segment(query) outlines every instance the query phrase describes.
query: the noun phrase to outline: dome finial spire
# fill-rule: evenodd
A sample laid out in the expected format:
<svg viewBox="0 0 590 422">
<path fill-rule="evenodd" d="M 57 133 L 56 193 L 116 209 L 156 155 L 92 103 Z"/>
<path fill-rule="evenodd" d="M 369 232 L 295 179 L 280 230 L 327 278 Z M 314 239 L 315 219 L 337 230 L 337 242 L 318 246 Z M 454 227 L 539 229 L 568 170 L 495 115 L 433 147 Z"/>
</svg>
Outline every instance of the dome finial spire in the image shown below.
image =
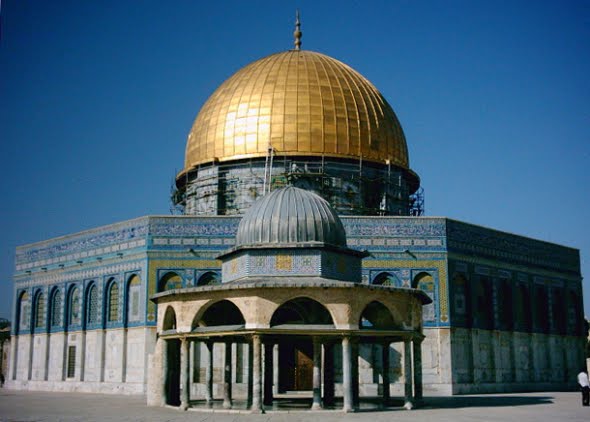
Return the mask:
<svg viewBox="0 0 590 422">
<path fill-rule="evenodd" d="M 293 34 L 295 38 L 294 45 L 295 43 L 295 50 L 300 50 L 301 44 L 302 33 L 300 29 L 301 25 L 300 20 L 300 16 L 298 8 L 296 11 L 296 15 L 295 30 Z"/>
</svg>

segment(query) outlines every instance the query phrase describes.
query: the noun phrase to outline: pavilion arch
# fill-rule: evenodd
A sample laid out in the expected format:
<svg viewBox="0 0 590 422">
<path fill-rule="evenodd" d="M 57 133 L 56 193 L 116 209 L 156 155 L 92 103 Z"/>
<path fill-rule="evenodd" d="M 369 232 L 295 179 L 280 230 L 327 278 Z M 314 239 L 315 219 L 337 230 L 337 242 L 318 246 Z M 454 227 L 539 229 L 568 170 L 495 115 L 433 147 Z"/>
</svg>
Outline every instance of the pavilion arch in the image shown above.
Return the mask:
<svg viewBox="0 0 590 422">
<path fill-rule="evenodd" d="M 389 309 L 385 305 L 378 301 L 372 301 L 366 306 L 361 313 L 358 324 L 360 329 L 377 329 L 394 330 L 399 328 L 399 324 L 396 324 L 395 320 Z"/>
<path fill-rule="evenodd" d="M 161 292 L 169 290 L 179 289 L 183 287 L 183 281 L 181 276 L 177 272 L 173 271 L 168 271 L 160 278 L 157 284 L 157 292 Z"/>
<path fill-rule="evenodd" d="M 201 309 L 195 316 L 191 325 L 191 330 L 201 327 L 228 326 L 233 325 L 245 325 L 245 319 L 243 313 L 237 305 L 228 299 L 224 299 L 215 302 L 211 302 L 201 308 Z"/>
<path fill-rule="evenodd" d="M 197 286 L 214 285 L 222 283 L 220 277 L 217 273 L 213 271 L 209 271 L 200 276 L 197 282 Z"/>
<path fill-rule="evenodd" d="M 282 303 L 274 312 L 270 321 L 270 326 L 298 324 L 326 325 L 334 326 L 334 319 L 329 309 L 319 302 L 311 298 L 303 296 L 299 296 Z"/>
<path fill-rule="evenodd" d="M 176 317 L 176 313 L 173 307 L 169 305 L 166 309 L 163 320 L 162 325 L 162 331 L 176 330 L 177 326 Z"/>
<path fill-rule="evenodd" d="M 371 284 L 377 285 L 390 286 L 399 286 L 400 284 L 399 279 L 394 275 L 388 272 L 382 272 L 375 276 Z"/>
</svg>

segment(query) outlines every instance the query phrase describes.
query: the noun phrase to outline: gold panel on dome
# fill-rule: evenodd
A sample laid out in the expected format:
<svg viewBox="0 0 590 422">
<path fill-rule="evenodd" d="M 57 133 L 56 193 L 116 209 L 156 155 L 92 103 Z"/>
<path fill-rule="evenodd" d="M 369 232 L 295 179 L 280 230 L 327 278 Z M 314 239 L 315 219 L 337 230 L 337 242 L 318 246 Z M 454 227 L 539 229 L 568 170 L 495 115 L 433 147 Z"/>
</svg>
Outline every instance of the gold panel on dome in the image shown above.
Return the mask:
<svg viewBox="0 0 590 422">
<path fill-rule="evenodd" d="M 325 55 L 311 51 L 291 50 L 263 58 L 241 69 L 221 85 L 206 102 L 196 119 L 188 137 L 185 160 L 185 172 L 199 164 L 215 160 L 224 161 L 239 158 L 266 156 L 269 142 L 278 155 L 319 155 L 352 158 L 384 163 L 388 160 L 393 164 L 408 169 L 409 165 L 406 141 L 400 124 L 393 110 L 375 87 L 360 74 L 345 64 Z"/>
</svg>

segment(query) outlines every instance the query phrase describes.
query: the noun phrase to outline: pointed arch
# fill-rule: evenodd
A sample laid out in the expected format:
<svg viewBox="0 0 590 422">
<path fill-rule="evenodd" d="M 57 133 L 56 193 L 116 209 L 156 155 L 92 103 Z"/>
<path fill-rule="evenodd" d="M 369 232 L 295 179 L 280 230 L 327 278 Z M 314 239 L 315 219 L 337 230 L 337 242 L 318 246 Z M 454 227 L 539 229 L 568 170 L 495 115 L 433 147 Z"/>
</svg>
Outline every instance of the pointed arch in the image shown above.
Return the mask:
<svg viewBox="0 0 590 422">
<path fill-rule="evenodd" d="M 50 328 L 56 328 L 62 326 L 63 306 L 63 301 L 62 294 L 61 290 L 56 286 L 51 293 L 49 319 L 50 317 Z"/>
<path fill-rule="evenodd" d="M 245 325 L 245 319 L 240 309 L 231 301 L 224 299 L 211 304 L 205 308 L 202 312 L 200 312 L 194 317 L 191 328 L 193 329 L 200 327 L 207 327 L 237 325 Z"/>
<path fill-rule="evenodd" d="M 160 279 L 158 283 L 158 292 L 162 292 L 164 291 L 178 289 L 182 288 L 183 281 L 181 276 L 177 273 L 173 271 L 169 271 L 163 275 Z"/>
<path fill-rule="evenodd" d="M 31 319 L 30 310 L 30 299 L 29 294 L 26 290 L 20 293 L 17 304 L 17 324 L 18 330 L 28 330 L 30 327 L 30 317 Z"/>
<path fill-rule="evenodd" d="M 364 309 L 361 314 L 359 321 L 359 329 L 376 329 L 393 330 L 399 328 L 399 325 L 395 323 L 394 317 L 388 308 L 383 303 L 376 301 L 371 301 Z"/>
<path fill-rule="evenodd" d="M 70 287 L 68 294 L 67 307 L 67 326 L 73 326 L 80 325 L 81 321 L 81 300 L 80 289 L 76 284 Z"/>
<path fill-rule="evenodd" d="M 111 323 L 119 321 L 119 285 L 115 279 L 111 279 L 108 285 L 107 290 L 107 307 L 106 305 L 107 322 Z"/>
<path fill-rule="evenodd" d="M 212 271 L 208 271 L 199 277 L 197 284 L 197 286 L 214 285 L 216 285 L 221 283 L 220 277 L 217 273 Z"/>
<path fill-rule="evenodd" d="M 126 296 L 126 322 L 136 322 L 140 320 L 140 307 L 141 285 L 141 279 L 138 274 L 134 274 L 129 277 L 127 281 Z"/>
<path fill-rule="evenodd" d="M 177 325 L 176 320 L 176 316 L 174 308 L 172 306 L 168 306 L 166 309 L 164 316 L 162 327 L 162 331 L 176 330 Z"/>
<path fill-rule="evenodd" d="M 270 326 L 296 324 L 300 325 L 304 324 L 323 325 L 334 325 L 332 316 L 327 308 L 319 302 L 313 299 L 306 297 L 299 297 L 290 300 L 284 303 L 277 308 L 273 314 L 270 322 Z"/>
<path fill-rule="evenodd" d="M 88 325 L 93 325 L 99 323 L 99 309 L 98 288 L 95 282 L 91 282 L 87 289 L 85 304 L 86 302 L 86 310 L 85 323 Z"/>
<path fill-rule="evenodd" d="M 35 294 L 34 303 L 34 311 L 33 322 L 34 320 L 33 327 L 34 329 L 43 328 L 45 325 L 45 314 L 46 310 L 45 297 L 42 291 L 38 290 Z"/>
<path fill-rule="evenodd" d="M 401 284 L 399 280 L 394 274 L 387 272 L 381 272 L 375 276 L 371 284 L 377 285 L 390 286 L 398 286 Z"/>
</svg>

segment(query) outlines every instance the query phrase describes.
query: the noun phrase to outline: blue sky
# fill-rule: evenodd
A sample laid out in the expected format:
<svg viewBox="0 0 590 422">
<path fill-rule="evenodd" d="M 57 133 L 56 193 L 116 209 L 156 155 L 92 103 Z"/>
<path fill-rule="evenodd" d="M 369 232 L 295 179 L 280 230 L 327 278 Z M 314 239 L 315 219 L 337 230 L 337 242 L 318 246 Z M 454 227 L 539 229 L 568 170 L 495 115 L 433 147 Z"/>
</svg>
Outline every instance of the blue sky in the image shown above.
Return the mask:
<svg viewBox="0 0 590 422">
<path fill-rule="evenodd" d="M 448 217 L 581 249 L 582 274 L 590 278 L 590 171 L 590 1 L 249 1 L 63 1 L 3 0 L 1 8 L 0 79 L 0 317 L 10 317 L 15 246 L 144 215 L 169 213 L 169 192 L 174 175 L 182 168 L 186 136 L 199 109 L 214 89 L 239 68 L 261 57 L 291 48 L 295 8 L 301 8 L 303 48 L 328 54 L 352 66 L 376 85 L 394 108 L 407 135 L 411 166 L 421 177 L 426 194 L 426 215 Z M 585 283 L 586 314 L 590 314 L 590 284 Z"/>
</svg>

